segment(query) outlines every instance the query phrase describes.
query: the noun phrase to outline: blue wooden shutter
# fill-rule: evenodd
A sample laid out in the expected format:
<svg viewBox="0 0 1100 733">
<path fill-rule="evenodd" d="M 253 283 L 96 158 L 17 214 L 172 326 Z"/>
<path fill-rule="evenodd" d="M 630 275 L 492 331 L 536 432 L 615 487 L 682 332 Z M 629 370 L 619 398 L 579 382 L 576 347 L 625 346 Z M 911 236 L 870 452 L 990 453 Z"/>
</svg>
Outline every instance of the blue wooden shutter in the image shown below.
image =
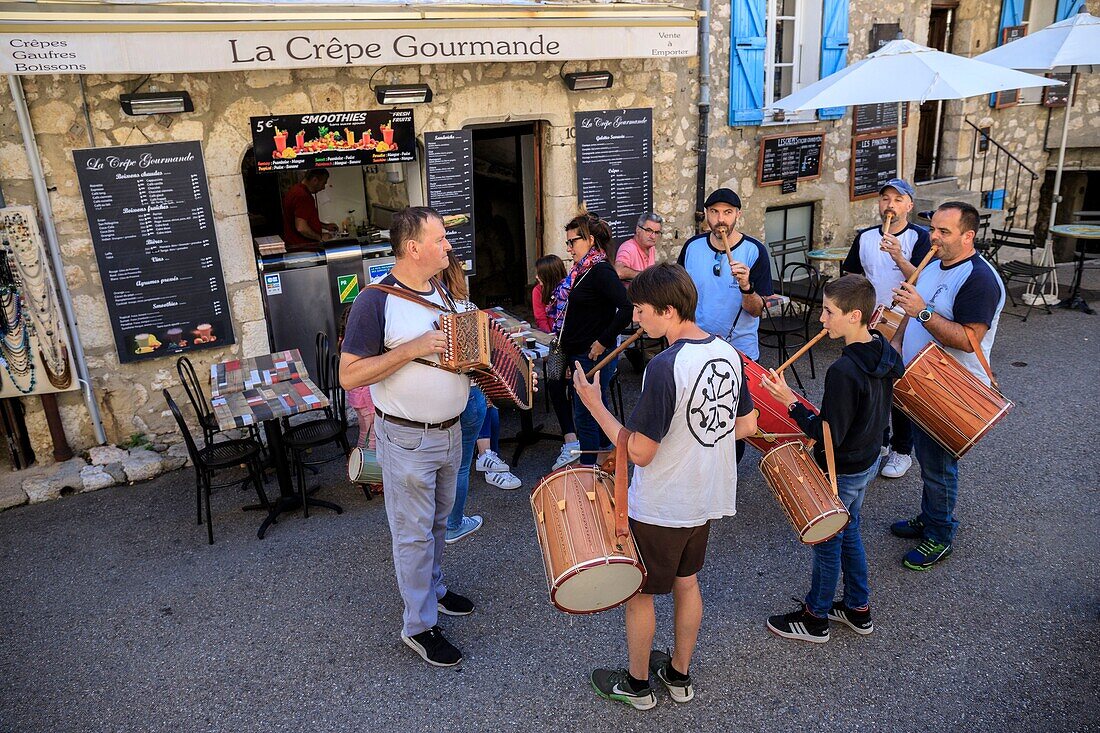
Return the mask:
<svg viewBox="0 0 1100 733">
<path fill-rule="evenodd" d="M 1055 22 L 1061 21 L 1071 17 L 1081 12 L 1086 0 L 1058 0 Z"/>
<path fill-rule="evenodd" d="M 845 69 L 848 49 L 849 5 L 847 0 L 824 0 L 823 9 L 820 79 Z M 835 107 L 818 109 L 817 117 L 822 120 L 840 119 L 845 114 L 846 107 Z"/>
<path fill-rule="evenodd" d="M 995 47 L 1001 45 L 1002 30 L 1007 27 L 1022 25 L 1024 21 L 1023 18 L 1024 0 L 1003 0 L 1001 18 L 996 37 L 991 47 Z M 996 93 L 990 95 L 989 102 L 990 107 L 994 107 L 996 100 Z"/>
<path fill-rule="evenodd" d="M 763 120 L 765 55 L 766 41 L 766 0 L 731 0 L 731 28 L 729 124 L 733 126 L 744 125 L 760 125 Z"/>
</svg>

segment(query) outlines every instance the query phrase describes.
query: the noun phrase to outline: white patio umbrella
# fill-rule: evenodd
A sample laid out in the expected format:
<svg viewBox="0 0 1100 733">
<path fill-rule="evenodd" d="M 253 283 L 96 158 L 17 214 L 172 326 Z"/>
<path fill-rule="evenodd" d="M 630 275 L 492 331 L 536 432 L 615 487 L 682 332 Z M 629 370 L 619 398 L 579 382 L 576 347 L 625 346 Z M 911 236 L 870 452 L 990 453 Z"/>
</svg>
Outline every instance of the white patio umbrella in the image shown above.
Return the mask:
<svg viewBox="0 0 1100 733">
<path fill-rule="evenodd" d="M 1070 116 L 1075 91 L 1077 71 L 1093 71 L 1093 66 L 1100 65 L 1100 18 L 1083 12 L 980 55 L 975 60 L 1008 68 L 1047 71 L 1067 68 L 1071 76 L 1068 100 L 1065 110 L 1055 178 L 1050 217 L 1042 264 L 1053 267 L 1053 236 L 1049 228 L 1055 224 L 1059 202 Z M 1047 279 L 1042 295 L 1035 295 L 1029 286 L 1029 291 L 1035 298 L 1055 302 L 1058 298 L 1058 285 L 1056 272 L 1052 270 L 1052 276 Z"/>
<path fill-rule="evenodd" d="M 897 103 L 897 138 L 900 149 L 902 135 L 902 104 L 911 101 L 946 100 L 963 98 L 1014 89 L 1057 85 L 1052 80 L 940 51 L 899 38 L 861 60 L 774 103 L 775 107 L 789 111 L 799 111 L 842 106 Z M 902 157 L 899 153 L 897 176 L 902 177 Z"/>
</svg>

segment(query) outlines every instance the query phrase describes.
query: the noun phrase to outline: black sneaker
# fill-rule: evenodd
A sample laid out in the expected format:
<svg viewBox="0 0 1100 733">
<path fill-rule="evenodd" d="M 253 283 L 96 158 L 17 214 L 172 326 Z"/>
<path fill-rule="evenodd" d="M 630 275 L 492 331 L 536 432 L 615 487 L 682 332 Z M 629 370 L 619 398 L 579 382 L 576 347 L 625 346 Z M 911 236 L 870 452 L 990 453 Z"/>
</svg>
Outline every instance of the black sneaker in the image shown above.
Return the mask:
<svg viewBox="0 0 1100 733">
<path fill-rule="evenodd" d="M 425 661 L 434 666 L 445 667 L 453 666 L 459 663 L 462 658 L 461 652 L 454 646 L 446 640 L 438 626 L 434 626 L 430 629 L 412 636 L 401 636 L 403 642 L 419 654 Z"/>
<path fill-rule="evenodd" d="M 673 700 L 678 703 L 685 703 L 693 699 L 694 695 L 692 683 L 689 675 L 684 679 L 674 681 L 670 679 L 671 658 L 667 651 L 652 650 L 650 658 L 649 668 L 652 674 L 658 678 L 665 686 Z"/>
<path fill-rule="evenodd" d="M 462 616 L 471 614 L 474 609 L 473 603 L 467 598 L 458 594 L 448 590 L 444 596 L 438 600 L 437 607 L 440 612 L 450 616 Z"/>
<path fill-rule="evenodd" d="M 824 643 L 829 641 L 829 624 L 827 618 L 819 618 L 809 613 L 804 603 L 800 602 L 800 609 L 787 614 L 772 616 L 768 618 L 767 625 L 768 629 L 777 635 L 785 638 L 801 640 L 814 643 Z"/>
<path fill-rule="evenodd" d="M 867 635 L 873 632 L 873 625 L 869 610 L 854 610 L 847 607 L 841 602 L 837 601 L 833 605 L 828 615 L 829 619 L 843 623 L 858 634 Z"/>
<path fill-rule="evenodd" d="M 653 708 L 656 704 L 656 697 L 648 683 L 642 690 L 635 691 L 630 684 L 627 670 L 596 669 L 591 674 L 591 683 L 597 694 L 606 699 L 622 702 L 640 710 L 647 710 Z"/>
<path fill-rule="evenodd" d="M 918 519 L 899 520 L 890 526 L 890 532 L 898 537 L 906 539 L 922 539 L 924 535 L 924 524 Z"/>
</svg>

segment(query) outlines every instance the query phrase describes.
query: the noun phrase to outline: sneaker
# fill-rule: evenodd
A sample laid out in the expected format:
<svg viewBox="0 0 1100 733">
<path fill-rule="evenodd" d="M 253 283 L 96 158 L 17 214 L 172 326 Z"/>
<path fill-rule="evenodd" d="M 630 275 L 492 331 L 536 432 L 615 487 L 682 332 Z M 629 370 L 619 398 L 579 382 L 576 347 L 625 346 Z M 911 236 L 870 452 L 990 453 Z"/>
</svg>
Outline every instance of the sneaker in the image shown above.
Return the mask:
<svg viewBox="0 0 1100 733">
<path fill-rule="evenodd" d="M 881 470 L 881 475 L 887 478 L 895 479 L 903 477 L 912 465 L 912 459 L 910 455 L 890 451 L 890 452 Z"/>
<path fill-rule="evenodd" d="M 595 669 L 590 677 L 593 688 L 603 698 L 625 703 L 639 710 L 647 710 L 653 708 L 656 704 L 656 697 L 648 683 L 644 689 L 636 692 L 630 686 L 627 670 Z"/>
<path fill-rule="evenodd" d="M 947 558 L 952 552 L 952 545 L 937 542 L 931 539 L 925 539 L 918 547 L 906 554 L 902 563 L 908 569 L 921 571 L 927 570 L 940 561 Z"/>
<path fill-rule="evenodd" d="M 665 686 L 673 700 L 678 703 L 685 703 L 693 699 L 694 693 L 690 675 L 686 679 L 673 681 L 669 679 L 669 672 L 671 668 L 671 658 L 667 651 L 652 650 L 650 658 L 649 667 L 652 674 L 658 678 Z"/>
<path fill-rule="evenodd" d="M 869 610 L 854 610 L 845 606 L 843 602 L 837 601 L 833 605 L 828 615 L 829 619 L 843 623 L 859 635 L 867 635 L 873 633 L 873 625 Z"/>
<path fill-rule="evenodd" d="M 513 490 L 518 488 L 522 485 L 522 481 L 516 476 L 508 471 L 500 471 L 496 472 L 486 473 L 484 478 L 486 482 L 504 490 Z"/>
<path fill-rule="evenodd" d="M 579 449 L 579 441 L 564 443 L 560 452 L 552 467 L 553 472 L 563 467 L 579 460 L 580 454 L 571 452 Z"/>
<path fill-rule="evenodd" d="M 438 626 L 434 626 L 430 629 L 412 636 L 401 635 L 402 641 L 420 655 L 425 661 L 434 666 L 445 667 L 453 666 L 459 663 L 462 658 L 460 651 L 446 640 Z"/>
<path fill-rule="evenodd" d="M 499 458 L 499 457 L 493 450 L 487 450 L 477 458 L 475 466 L 477 471 L 488 473 L 509 471 L 509 465 Z"/>
<path fill-rule="evenodd" d="M 453 616 L 463 616 L 471 614 L 474 609 L 474 605 L 471 600 L 452 591 L 448 590 L 443 597 L 438 600 L 437 605 L 438 611 L 446 615 Z"/>
<path fill-rule="evenodd" d="M 890 532 L 896 536 L 905 539 L 919 539 L 923 538 L 924 532 L 924 523 L 919 519 L 911 519 L 895 522 L 890 527 Z"/>
<path fill-rule="evenodd" d="M 827 618 L 819 618 L 811 614 L 803 602 L 799 601 L 800 605 L 799 609 L 788 614 L 772 616 L 767 620 L 767 626 L 769 630 L 781 637 L 800 640 L 815 643 L 824 643 L 829 641 L 829 624 Z"/>
<path fill-rule="evenodd" d="M 477 514 L 473 516 L 464 516 L 460 525 L 457 529 L 446 529 L 445 534 L 445 544 L 451 544 L 455 543 L 480 529 L 483 523 L 483 518 Z"/>
</svg>

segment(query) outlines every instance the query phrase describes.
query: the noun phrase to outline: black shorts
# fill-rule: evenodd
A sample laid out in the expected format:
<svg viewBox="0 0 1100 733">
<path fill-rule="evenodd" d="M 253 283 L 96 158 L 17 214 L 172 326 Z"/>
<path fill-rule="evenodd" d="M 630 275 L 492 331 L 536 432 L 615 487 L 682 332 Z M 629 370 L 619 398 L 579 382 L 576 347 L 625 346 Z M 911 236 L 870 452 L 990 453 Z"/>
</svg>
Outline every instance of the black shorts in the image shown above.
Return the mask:
<svg viewBox="0 0 1100 733">
<path fill-rule="evenodd" d="M 709 535 L 710 521 L 696 527 L 665 527 L 640 522 L 630 518 L 629 523 L 640 556 L 647 572 L 647 578 L 640 592 L 654 595 L 671 593 L 675 577 L 691 577 L 703 568 Z"/>
</svg>

